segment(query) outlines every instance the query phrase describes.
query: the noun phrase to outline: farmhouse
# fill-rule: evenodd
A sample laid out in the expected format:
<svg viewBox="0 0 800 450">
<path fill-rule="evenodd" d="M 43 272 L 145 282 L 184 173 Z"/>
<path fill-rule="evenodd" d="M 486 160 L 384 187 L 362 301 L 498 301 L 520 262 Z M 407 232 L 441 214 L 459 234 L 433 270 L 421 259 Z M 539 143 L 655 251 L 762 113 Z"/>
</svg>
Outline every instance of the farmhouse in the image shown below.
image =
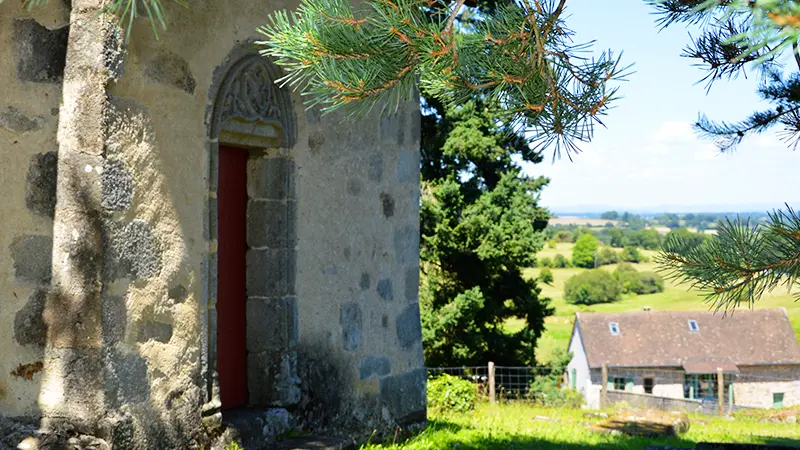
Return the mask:
<svg viewBox="0 0 800 450">
<path fill-rule="evenodd" d="M 693 311 L 649 311 L 622 313 L 576 313 L 569 350 L 573 356 L 568 366 L 567 378 L 571 387 L 584 394 L 588 407 L 597 408 L 600 404 L 602 383 L 606 383 L 610 400 L 624 400 L 635 404 L 667 405 L 671 408 L 683 407 L 692 409 L 719 402 L 719 369 L 723 374 L 723 403 L 729 406 L 765 408 L 800 405 L 800 348 L 785 309 L 739 310 L 725 317 L 720 313 Z M 607 368 L 607 379 L 603 380 L 603 365 Z"/>
<path fill-rule="evenodd" d="M 350 437 L 426 421 L 425 384 L 418 305 L 419 249 L 419 108 L 415 99 L 390 115 L 362 117 L 356 124 L 306 108 L 299 94 L 276 86 L 281 69 L 257 53 L 257 29 L 274 9 L 296 8 L 296 0 L 190 2 L 191 7 L 169 16 L 168 29 L 155 38 L 146 18 L 135 20 L 129 41 L 114 18 L 100 12 L 106 0 L 40 2 L 0 2 L 0 181 L 0 448 L 14 448 L 32 429 L 92 441 L 79 448 L 198 448 L 222 433 L 245 433 L 248 425 L 266 441 L 290 428 Z"/>
</svg>

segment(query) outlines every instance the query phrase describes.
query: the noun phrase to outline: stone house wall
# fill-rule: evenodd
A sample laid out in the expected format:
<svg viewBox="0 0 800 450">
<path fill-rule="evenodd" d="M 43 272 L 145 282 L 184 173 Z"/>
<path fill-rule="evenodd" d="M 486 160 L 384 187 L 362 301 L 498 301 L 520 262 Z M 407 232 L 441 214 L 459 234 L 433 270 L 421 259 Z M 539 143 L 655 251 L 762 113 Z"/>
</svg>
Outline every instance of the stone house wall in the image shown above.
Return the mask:
<svg viewBox="0 0 800 450">
<path fill-rule="evenodd" d="M 267 19 L 264 5 L 244 0 L 200 3 L 171 16 L 168 30 L 155 40 L 146 21 L 136 24 L 126 44 L 115 27 L 85 20 L 90 10 L 72 16 L 85 19 L 70 35 L 69 82 L 61 86 L 44 59 L 43 70 L 26 69 L 36 81 L 20 81 L 20 59 L 1 58 L 2 79 L 0 97 L 6 103 L 0 115 L 0 142 L 10 163 L 0 166 L 5 185 L 2 244 L 0 255 L 1 284 L 15 296 L 0 304 L 6 335 L 0 337 L 0 348 L 11 350 L 0 359 L 0 409 L 4 415 L 46 417 L 45 423 L 77 420 L 85 433 L 99 435 L 120 448 L 152 448 L 155 444 L 183 447 L 202 439 L 221 414 L 216 373 L 216 153 L 220 144 L 244 145 L 251 149 L 248 165 L 248 375 L 252 405 L 290 409 L 296 426 L 351 435 L 425 421 L 425 385 L 418 306 L 419 111 L 415 98 L 393 115 L 348 121 L 345 116 L 306 111 L 298 94 L 282 92 L 266 82 L 254 92 L 247 81 L 264 82 L 275 67 L 254 58 L 255 29 Z M 59 208 L 88 212 L 100 240 L 88 247 L 91 257 L 66 245 L 57 255 L 74 256 L 89 275 L 95 270 L 102 283 L 95 302 L 90 291 L 80 313 L 90 325 L 84 341 L 73 332 L 65 339 L 55 308 L 71 291 L 43 299 L 50 276 L 56 160 L 58 108 L 62 101 L 71 106 L 60 114 L 59 142 L 70 159 L 59 161 L 59 172 L 86 178 L 79 187 L 59 179 Z M 0 18 L 0 56 L 11 55 L 24 10 L 6 2 Z M 65 26 L 69 11 L 58 1 L 34 11 L 49 26 Z M 99 61 L 108 80 L 94 86 L 76 74 Z M 277 123 L 225 122 L 246 108 Z M 95 155 L 75 143 L 100 135 L 103 139 Z M 55 215 L 61 233 L 85 235 L 69 228 L 67 212 Z M 296 3 L 277 0 L 269 8 L 293 8 Z M 57 265 L 54 273 L 68 278 L 70 266 Z M 256 66 L 242 69 L 241 61 L 252 61 Z M 102 114 L 103 121 L 89 120 L 92 113 Z M 7 375 L 21 364 L 20 375 Z"/>
<path fill-rule="evenodd" d="M 792 366 L 767 366 L 765 367 L 740 367 L 740 375 L 734 382 L 734 401 L 736 405 L 748 407 L 763 408 L 771 408 L 773 404 L 773 393 L 784 393 L 783 403 L 784 407 L 800 405 L 800 367 Z"/>
</svg>

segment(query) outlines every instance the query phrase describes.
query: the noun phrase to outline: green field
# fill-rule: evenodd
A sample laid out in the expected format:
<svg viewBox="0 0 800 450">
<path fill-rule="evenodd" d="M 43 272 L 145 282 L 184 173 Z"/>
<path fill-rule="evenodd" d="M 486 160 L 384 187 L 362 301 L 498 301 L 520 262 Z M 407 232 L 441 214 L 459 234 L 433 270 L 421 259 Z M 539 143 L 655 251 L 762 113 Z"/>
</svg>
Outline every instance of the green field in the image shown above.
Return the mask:
<svg viewBox="0 0 800 450">
<path fill-rule="evenodd" d="M 608 312 L 641 311 L 646 305 L 654 311 L 675 310 L 709 310 L 709 304 L 704 302 L 704 297 L 699 292 L 688 290 L 687 285 L 678 285 L 670 280 L 665 280 L 665 292 L 647 295 L 626 295 L 619 302 L 588 306 L 577 306 L 566 303 L 563 298 L 563 285 L 568 278 L 586 269 L 566 268 L 568 269 L 552 269 L 554 280 L 551 286 L 540 283 L 542 295 L 551 299 L 551 305 L 555 307 L 555 315 L 546 319 L 546 329 L 537 346 L 537 361 L 544 363 L 548 362 L 554 349 L 560 347 L 566 349 L 570 337 L 575 311 Z M 786 308 L 796 334 L 800 335 L 800 303 L 796 303 L 793 296 L 784 289 L 779 289 L 763 297 L 754 307 L 757 309 L 782 307 Z M 537 254 L 537 258 L 554 256 L 559 253 L 570 259 L 573 244 L 560 243 L 555 249 L 546 248 Z M 510 320 L 506 326 L 509 331 L 517 330 L 525 325 L 522 320 Z M 634 264 L 639 271 L 655 270 L 656 266 L 653 262 Z M 527 277 L 538 277 L 539 269 L 533 268 L 525 271 Z M 652 260 L 656 253 L 651 251 L 642 251 Z M 613 271 L 616 266 L 603 266 L 605 270 Z"/>
<path fill-rule="evenodd" d="M 584 417 L 584 411 L 573 409 L 550 409 L 521 404 L 490 405 L 478 405 L 476 411 L 459 414 L 430 414 L 430 425 L 423 431 L 406 442 L 396 444 L 364 445 L 363 450 L 394 449 L 414 450 L 431 449 L 490 449 L 562 449 L 577 450 L 591 448 L 643 450 L 649 445 L 660 445 L 694 449 L 696 442 L 725 442 L 788 445 L 800 444 L 800 427 L 796 424 L 784 424 L 762 423 L 755 419 L 741 419 L 731 420 L 708 417 L 692 417 L 689 431 L 678 438 L 646 438 L 592 433 L 588 428 L 597 420 Z"/>
</svg>

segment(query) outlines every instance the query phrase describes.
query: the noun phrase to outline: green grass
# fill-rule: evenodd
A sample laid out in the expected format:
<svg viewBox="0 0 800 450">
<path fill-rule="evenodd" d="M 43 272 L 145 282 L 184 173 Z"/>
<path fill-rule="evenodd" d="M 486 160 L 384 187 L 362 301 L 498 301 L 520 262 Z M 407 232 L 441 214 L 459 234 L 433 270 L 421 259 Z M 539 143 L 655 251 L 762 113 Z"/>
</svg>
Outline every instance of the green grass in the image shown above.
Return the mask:
<svg viewBox="0 0 800 450">
<path fill-rule="evenodd" d="M 800 444 L 800 425 L 761 423 L 754 419 L 729 420 L 709 417 L 692 417 L 690 431 L 678 438 L 662 438 L 658 439 L 597 434 L 587 430 L 597 420 L 584 417 L 584 411 L 572 409 L 548 409 L 519 404 L 479 405 L 475 411 L 461 414 L 430 414 L 430 426 L 405 443 L 362 446 L 363 450 L 394 449 L 414 450 L 431 449 L 503 449 L 563 449 L 574 450 L 590 448 L 627 449 L 643 449 L 649 445 L 665 445 L 677 447 L 692 448 L 699 442 L 726 442 L 795 445 Z M 551 421 L 533 420 L 537 416 L 547 417 Z"/>
<path fill-rule="evenodd" d="M 554 280 L 552 285 L 539 284 L 542 290 L 541 295 L 551 299 L 551 304 L 556 310 L 555 315 L 546 319 L 546 330 L 537 345 L 536 359 L 542 363 L 547 363 L 556 347 L 566 349 L 571 333 L 575 312 L 585 311 L 590 312 L 616 312 L 641 311 L 646 305 L 654 311 L 681 310 L 708 310 L 710 305 L 704 301 L 704 297 L 700 292 L 689 290 L 686 285 L 679 285 L 671 280 L 665 280 L 665 292 L 640 296 L 627 294 L 618 302 L 588 306 L 569 305 L 563 298 L 563 287 L 566 280 L 586 269 L 568 268 L 566 269 L 552 269 Z M 755 309 L 785 307 L 796 334 L 800 335 L 800 303 L 795 302 L 793 296 L 781 288 L 766 295 L 755 305 Z M 551 258 L 560 253 L 570 259 L 573 244 L 558 244 L 556 249 L 546 248 L 537 255 L 537 259 L 546 256 Z M 506 323 L 506 329 L 511 332 L 524 328 L 524 321 L 513 319 Z M 654 271 L 657 265 L 652 262 L 635 264 L 638 271 Z M 537 277 L 540 269 L 531 268 L 524 271 L 524 276 L 532 278 Z M 652 260 L 657 252 L 651 251 L 642 251 Z M 612 272 L 617 266 L 612 265 L 601 268 Z"/>
</svg>

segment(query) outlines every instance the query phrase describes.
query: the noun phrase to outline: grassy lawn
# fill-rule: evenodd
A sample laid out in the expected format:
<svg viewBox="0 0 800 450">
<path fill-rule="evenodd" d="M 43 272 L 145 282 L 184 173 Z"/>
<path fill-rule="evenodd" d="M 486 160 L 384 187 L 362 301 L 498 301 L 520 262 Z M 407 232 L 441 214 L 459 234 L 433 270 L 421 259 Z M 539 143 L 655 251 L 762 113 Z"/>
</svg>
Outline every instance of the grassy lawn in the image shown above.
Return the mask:
<svg viewBox="0 0 800 450">
<path fill-rule="evenodd" d="M 709 417 L 692 417 L 690 431 L 678 438 L 663 438 L 659 439 L 608 435 L 590 432 L 588 428 L 597 419 L 585 418 L 582 410 L 541 408 L 522 404 L 484 405 L 472 412 L 461 414 L 430 414 L 430 427 L 403 444 L 366 445 L 361 449 L 368 450 L 390 448 L 409 450 L 436 449 L 563 449 L 574 450 L 590 448 L 625 449 L 643 449 L 653 444 L 692 448 L 699 442 L 723 442 L 800 445 L 800 425 L 761 423 L 754 419 L 729 420 Z M 548 417 L 550 421 L 534 420 L 537 416 Z"/>
<path fill-rule="evenodd" d="M 587 306 L 579 306 L 566 303 L 563 297 L 563 284 L 572 276 L 587 269 L 567 268 L 565 269 L 552 269 L 554 280 L 552 285 L 539 284 L 542 290 L 542 295 L 551 299 L 551 304 L 556 310 L 555 315 L 546 319 L 546 330 L 537 345 L 537 360 L 543 363 L 548 362 L 555 348 L 566 348 L 570 337 L 575 312 L 583 311 L 600 312 L 614 312 L 641 311 L 646 305 L 654 311 L 675 310 L 708 310 L 709 306 L 700 292 L 688 290 L 687 285 L 679 285 L 670 280 L 665 280 L 665 292 L 641 296 L 625 295 L 619 302 Z M 766 295 L 755 305 L 755 309 L 782 307 L 786 308 L 796 334 L 800 335 L 800 303 L 795 302 L 793 296 L 784 290 L 780 289 Z M 559 244 L 555 249 L 546 248 L 536 257 L 552 257 L 559 253 L 570 259 L 573 244 Z M 522 320 L 510 320 L 507 324 L 508 331 L 516 331 L 525 326 Z M 656 265 L 652 262 L 635 264 L 638 271 L 655 271 Z M 530 268 L 523 273 L 528 277 L 537 277 L 540 269 Z M 651 260 L 657 254 L 653 251 L 643 251 Z M 612 272 L 617 266 L 612 265 L 601 267 Z"/>
</svg>

